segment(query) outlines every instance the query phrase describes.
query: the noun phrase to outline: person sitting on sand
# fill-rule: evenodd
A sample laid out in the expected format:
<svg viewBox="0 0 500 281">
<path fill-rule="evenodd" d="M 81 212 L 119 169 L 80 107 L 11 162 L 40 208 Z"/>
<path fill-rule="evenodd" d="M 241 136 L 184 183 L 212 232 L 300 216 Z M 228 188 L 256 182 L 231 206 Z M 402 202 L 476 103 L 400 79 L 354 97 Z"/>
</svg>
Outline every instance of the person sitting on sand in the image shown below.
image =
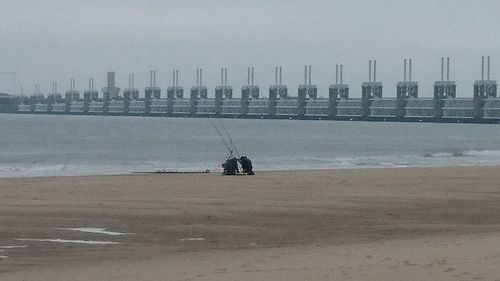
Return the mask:
<svg viewBox="0 0 500 281">
<path fill-rule="evenodd" d="M 233 157 L 232 158 L 228 158 L 225 163 L 222 164 L 223 170 L 223 175 L 235 175 L 240 172 L 239 171 L 238 166 L 238 162 L 237 158 Z"/>
<path fill-rule="evenodd" d="M 251 160 L 245 156 L 241 156 L 240 159 L 240 163 L 242 167 L 242 172 L 247 174 L 248 175 L 254 175 L 253 168 L 253 166 Z"/>
</svg>

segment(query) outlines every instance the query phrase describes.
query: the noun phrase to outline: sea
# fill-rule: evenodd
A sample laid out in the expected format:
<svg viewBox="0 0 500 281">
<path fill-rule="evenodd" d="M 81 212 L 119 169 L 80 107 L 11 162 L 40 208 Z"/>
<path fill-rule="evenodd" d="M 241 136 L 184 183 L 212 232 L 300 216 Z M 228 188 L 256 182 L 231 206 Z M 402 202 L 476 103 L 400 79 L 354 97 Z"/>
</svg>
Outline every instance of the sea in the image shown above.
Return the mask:
<svg viewBox="0 0 500 281">
<path fill-rule="evenodd" d="M 254 120 L 232 119 L 81 116 L 0 114 L 0 177 L 29 177 L 52 176 L 126 174 L 138 172 L 168 171 L 175 172 L 222 171 L 221 164 L 229 153 L 227 146 L 237 155 L 246 155 L 251 159 L 256 171 L 278 170 L 349 169 L 404 167 L 495 165 L 500 165 L 500 125 L 377 122 L 276 120 Z"/>
</svg>

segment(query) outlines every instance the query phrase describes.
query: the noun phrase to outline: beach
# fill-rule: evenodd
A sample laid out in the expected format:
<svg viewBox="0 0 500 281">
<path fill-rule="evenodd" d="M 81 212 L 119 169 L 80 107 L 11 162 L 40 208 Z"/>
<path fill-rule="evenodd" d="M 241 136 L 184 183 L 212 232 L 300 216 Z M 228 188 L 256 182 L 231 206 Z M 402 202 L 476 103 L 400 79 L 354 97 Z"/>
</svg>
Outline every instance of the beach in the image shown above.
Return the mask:
<svg viewBox="0 0 500 281">
<path fill-rule="evenodd" d="M 500 280 L 500 166 L 475 167 L 442 167 L 259 172 L 254 176 L 223 177 L 216 173 L 204 174 L 138 174 L 132 175 L 20 178 L 0 178 L 0 280 Z"/>
</svg>

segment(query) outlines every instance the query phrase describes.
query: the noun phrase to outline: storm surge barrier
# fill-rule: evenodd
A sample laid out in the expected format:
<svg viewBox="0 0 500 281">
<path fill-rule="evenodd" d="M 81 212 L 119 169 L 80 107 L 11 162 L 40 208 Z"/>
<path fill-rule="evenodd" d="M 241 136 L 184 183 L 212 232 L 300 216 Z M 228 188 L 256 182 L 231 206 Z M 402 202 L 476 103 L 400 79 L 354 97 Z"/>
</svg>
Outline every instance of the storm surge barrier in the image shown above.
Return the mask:
<svg viewBox="0 0 500 281">
<path fill-rule="evenodd" d="M 144 94 L 140 96 L 140 90 L 135 87 L 135 74 L 129 74 L 129 86 L 120 94 L 120 88 L 115 86 L 115 72 L 107 72 L 108 83 L 100 92 L 94 89 L 94 78 L 90 78 L 88 89 L 83 92 L 83 98 L 75 87 L 75 78 L 70 79 L 70 87 L 63 97 L 58 91 L 56 82 L 52 82 L 52 92 L 45 96 L 40 93 L 40 85 L 36 85 L 34 94 L 28 97 L 4 97 L 0 100 L 2 112 L 25 114 L 47 114 L 123 116 L 192 117 L 281 119 L 391 121 L 412 122 L 454 122 L 477 123 L 500 123 L 500 100 L 497 95 L 497 82 L 490 79 L 490 57 L 481 57 L 481 79 L 474 82 L 471 98 L 457 97 L 457 85 L 455 81 L 450 80 L 450 58 L 441 58 L 441 78 L 434 82 L 434 91 L 432 97 L 419 97 L 418 83 L 412 79 L 412 59 L 403 59 L 403 80 L 396 84 L 396 97 L 385 97 L 383 83 L 377 80 L 377 60 L 368 61 L 368 80 L 361 85 L 361 98 L 351 98 L 349 85 L 344 83 L 342 64 L 335 66 L 335 82 L 330 85 L 326 96 L 321 96 L 316 85 L 312 83 L 312 66 L 304 66 L 304 83 L 299 85 L 294 96 L 283 82 L 283 68 L 279 66 L 275 67 L 275 83 L 269 87 L 267 97 L 262 97 L 260 87 L 255 84 L 255 74 L 254 67 L 248 67 L 247 84 L 241 87 L 241 97 L 233 97 L 234 88 L 228 83 L 228 68 L 221 68 L 221 84 L 216 86 L 213 96 L 209 96 L 208 88 L 203 85 L 203 69 L 196 69 L 196 84 L 191 88 L 188 96 L 184 96 L 184 88 L 179 85 L 179 69 L 174 69 L 172 73 L 172 85 L 168 87 L 166 97 L 162 96 L 162 89 L 156 84 L 156 71 L 150 71 L 150 85 L 144 89 Z"/>
</svg>

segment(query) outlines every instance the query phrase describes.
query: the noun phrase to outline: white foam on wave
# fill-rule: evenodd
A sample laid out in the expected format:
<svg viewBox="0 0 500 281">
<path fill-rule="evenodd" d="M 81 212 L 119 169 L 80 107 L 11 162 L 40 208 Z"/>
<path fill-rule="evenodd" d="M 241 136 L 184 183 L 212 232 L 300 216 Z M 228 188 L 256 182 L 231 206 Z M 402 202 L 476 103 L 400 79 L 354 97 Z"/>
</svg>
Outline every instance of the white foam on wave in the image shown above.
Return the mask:
<svg viewBox="0 0 500 281">
<path fill-rule="evenodd" d="M 0 255 L 0 259 L 7 259 L 8 257 L 9 256 Z"/>
<path fill-rule="evenodd" d="M 500 150 L 470 150 L 472 151 L 468 151 L 467 154 L 473 156 L 479 156 L 496 157 L 500 157 Z"/>
<path fill-rule="evenodd" d="M 254 166 L 259 168 L 258 170 L 266 171 L 279 170 L 298 170 L 337 169 L 355 169 L 378 168 L 428 167 L 451 166 L 475 166 L 500 165 L 500 150 L 457 150 L 455 151 L 425 153 L 427 152 L 389 155 L 379 155 L 323 158 L 319 157 L 293 157 L 285 164 L 278 158 L 257 159 Z"/>
<path fill-rule="evenodd" d="M 66 243 L 84 244 L 93 245 L 105 245 L 124 244 L 121 242 L 104 241 L 86 240 L 77 240 L 57 239 L 42 239 L 23 238 L 19 238 L 14 240 L 22 241 L 26 241 L 45 242 Z"/>
<path fill-rule="evenodd" d="M 109 165 L 97 164 L 43 164 L 39 163 L 27 164 L 0 164 L 0 178 L 38 177 L 81 176 L 108 175 L 112 175 L 129 174 L 138 171 L 153 171 L 162 170 L 188 172 L 193 171 L 215 170 L 219 167 L 219 163 L 197 163 L 193 167 L 193 163 L 183 162 L 184 163 L 164 162 L 150 162 L 146 163 L 140 162 L 134 163 L 125 162 L 121 163 L 116 163 Z"/>
<path fill-rule="evenodd" d="M 455 150 L 451 149 L 447 151 L 417 151 L 405 153 L 399 153 L 380 155 L 342 155 L 326 157 L 315 155 L 289 155 L 285 160 L 282 156 L 272 157 L 253 157 L 255 171 L 288 170 L 342 169 L 387 168 L 402 167 L 462 166 L 487 165 L 500 165 L 500 150 Z M 221 171 L 220 164 L 213 162 L 202 163 L 174 162 L 125 162 L 105 166 L 101 164 L 82 164 L 52 165 L 32 164 L 0 165 L 0 178 L 9 177 L 67 176 L 127 174 L 137 171 L 152 171 L 161 170 L 184 171 L 203 171 L 208 169 L 214 172 Z"/>
<path fill-rule="evenodd" d="M 83 232 L 88 233 L 101 234 L 114 236 L 121 235 L 125 235 L 134 234 L 132 233 L 126 233 L 120 232 L 108 231 L 104 228 L 97 228 L 91 227 L 88 227 L 84 228 L 56 228 L 60 230 L 65 230 Z"/>
</svg>

